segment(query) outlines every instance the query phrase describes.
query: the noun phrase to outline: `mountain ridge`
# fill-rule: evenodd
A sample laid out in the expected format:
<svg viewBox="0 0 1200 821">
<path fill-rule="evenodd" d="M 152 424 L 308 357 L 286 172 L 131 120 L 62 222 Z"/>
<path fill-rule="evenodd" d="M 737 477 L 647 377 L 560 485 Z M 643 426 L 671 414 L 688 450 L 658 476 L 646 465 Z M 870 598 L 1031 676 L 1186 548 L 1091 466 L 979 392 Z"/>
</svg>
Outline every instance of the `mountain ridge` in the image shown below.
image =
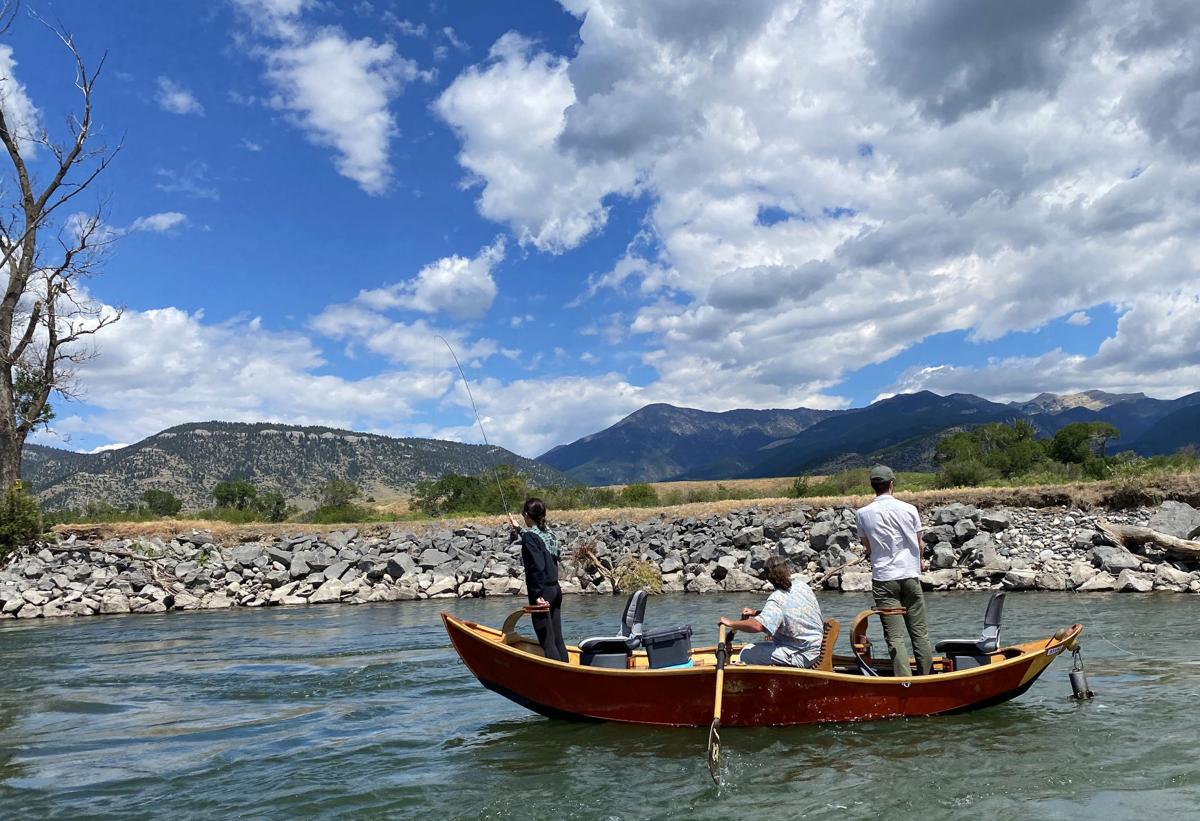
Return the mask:
<svg viewBox="0 0 1200 821">
<path fill-rule="evenodd" d="M 1160 453 L 1172 443 L 1200 443 L 1200 425 L 1191 426 L 1187 408 L 1200 407 L 1200 391 L 1166 401 L 1138 393 L 1112 393 L 1096 390 L 1061 395 L 1044 393 L 1024 402 L 998 403 L 972 394 L 956 393 L 943 396 L 929 391 L 894 395 L 859 408 L 823 412 L 800 429 L 773 440 L 765 428 L 739 433 L 735 424 L 741 414 L 788 414 L 812 409 L 738 410 L 712 412 L 657 403 L 638 410 L 605 429 L 557 447 L 537 457 L 582 482 L 612 484 L 651 481 L 757 478 L 826 472 L 865 465 L 884 457 L 896 469 L 932 470 L 935 444 L 945 434 L 987 422 L 1027 419 L 1046 437 L 1072 422 L 1110 422 L 1123 432 L 1117 447 L 1148 455 Z"/>
<path fill-rule="evenodd" d="M 129 446 L 88 454 L 31 444 L 26 446 L 22 474 L 38 498 L 49 508 L 79 508 L 93 500 L 122 506 L 140 500 L 144 489 L 168 490 L 193 509 L 212 505 L 211 488 L 222 479 L 247 479 L 264 489 L 277 490 L 290 500 L 305 507 L 316 500 L 320 486 L 333 477 L 354 481 L 365 494 L 383 497 L 404 495 L 422 479 L 435 479 L 448 472 L 473 474 L 488 470 L 494 463 L 509 464 L 541 484 L 567 484 L 572 480 L 552 468 L 498 447 L 410 437 L 400 438 L 320 426 L 207 421 L 173 426 Z"/>
</svg>

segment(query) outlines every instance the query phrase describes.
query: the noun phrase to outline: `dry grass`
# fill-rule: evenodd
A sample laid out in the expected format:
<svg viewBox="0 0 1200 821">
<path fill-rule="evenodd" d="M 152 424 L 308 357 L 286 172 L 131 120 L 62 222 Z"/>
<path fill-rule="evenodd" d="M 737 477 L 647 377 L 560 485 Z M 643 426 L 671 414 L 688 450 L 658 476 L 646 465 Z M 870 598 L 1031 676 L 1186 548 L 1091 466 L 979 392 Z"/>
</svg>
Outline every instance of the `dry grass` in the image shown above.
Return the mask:
<svg viewBox="0 0 1200 821">
<path fill-rule="evenodd" d="M 720 487 L 756 498 L 780 498 L 790 489 L 795 481 L 795 477 L 778 477 L 772 478 L 683 481 L 674 481 L 647 483 L 659 494 L 674 493 L 685 494 L 693 492 L 715 491 Z M 606 488 L 619 492 L 627 485 L 612 485 Z M 822 481 L 826 476 L 809 476 L 810 481 Z"/>
<path fill-rule="evenodd" d="M 222 542 L 251 541 L 301 533 L 323 533 L 355 527 L 364 535 L 385 535 L 393 529 L 420 532 L 469 524 L 501 525 L 506 520 L 502 515 L 388 523 L 322 525 L 291 523 L 237 525 L 203 520 L 163 520 L 150 522 L 58 525 L 53 529 L 60 534 L 102 538 L 148 536 L 166 536 L 198 530 L 211 531 L 215 539 Z M 1128 488 L 1128 483 L 1113 481 L 1018 487 L 975 488 L 930 490 L 896 495 L 922 509 L 950 502 L 959 502 L 981 506 L 1106 508 Z M 867 495 L 831 497 L 738 499 L 652 508 L 605 508 L 552 512 L 552 521 L 585 526 L 602 521 L 638 522 L 660 517 L 681 518 L 704 518 L 754 506 L 762 510 L 792 509 L 802 504 L 815 508 L 841 505 L 860 507 L 872 499 Z M 1200 505 L 1200 473 L 1150 475 L 1138 478 L 1138 487 L 1147 499 L 1174 499 Z"/>
</svg>

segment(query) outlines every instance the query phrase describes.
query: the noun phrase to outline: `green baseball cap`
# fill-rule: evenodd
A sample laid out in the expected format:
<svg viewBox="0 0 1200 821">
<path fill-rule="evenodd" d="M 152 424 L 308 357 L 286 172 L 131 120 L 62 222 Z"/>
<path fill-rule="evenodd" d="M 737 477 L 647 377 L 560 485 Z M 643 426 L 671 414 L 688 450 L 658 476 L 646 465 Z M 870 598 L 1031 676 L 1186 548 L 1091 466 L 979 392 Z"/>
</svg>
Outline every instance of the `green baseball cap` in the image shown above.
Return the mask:
<svg viewBox="0 0 1200 821">
<path fill-rule="evenodd" d="M 895 475 L 892 469 L 884 465 L 878 464 L 871 469 L 869 476 L 870 480 L 895 481 Z"/>
</svg>

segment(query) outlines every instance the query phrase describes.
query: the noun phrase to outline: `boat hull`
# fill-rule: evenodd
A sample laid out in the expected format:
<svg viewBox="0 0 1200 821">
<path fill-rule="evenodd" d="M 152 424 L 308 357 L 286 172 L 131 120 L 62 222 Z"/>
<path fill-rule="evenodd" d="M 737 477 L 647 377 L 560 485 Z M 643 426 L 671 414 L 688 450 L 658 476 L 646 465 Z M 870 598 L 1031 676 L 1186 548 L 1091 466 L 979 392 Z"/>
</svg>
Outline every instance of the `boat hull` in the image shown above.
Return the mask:
<svg viewBox="0 0 1200 821">
<path fill-rule="evenodd" d="M 1053 638 L 1001 650 L 992 664 L 963 671 L 903 679 L 791 668 L 733 665 L 726 668 L 721 722 L 723 726 L 781 726 L 943 715 L 983 708 L 1017 697 L 1027 690 L 1058 654 L 1072 646 L 1083 627 L 1076 625 Z M 702 649 L 693 653 L 697 667 L 665 670 L 638 669 L 618 670 L 579 666 L 573 647 L 570 663 L 551 661 L 531 651 L 530 642 L 505 643 L 505 633 L 442 613 L 443 622 L 457 654 L 484 686 L 531 710 L 553 718 L 674 726 L 706 726 L 711 722 L 716 670 Z"/>
</svg>

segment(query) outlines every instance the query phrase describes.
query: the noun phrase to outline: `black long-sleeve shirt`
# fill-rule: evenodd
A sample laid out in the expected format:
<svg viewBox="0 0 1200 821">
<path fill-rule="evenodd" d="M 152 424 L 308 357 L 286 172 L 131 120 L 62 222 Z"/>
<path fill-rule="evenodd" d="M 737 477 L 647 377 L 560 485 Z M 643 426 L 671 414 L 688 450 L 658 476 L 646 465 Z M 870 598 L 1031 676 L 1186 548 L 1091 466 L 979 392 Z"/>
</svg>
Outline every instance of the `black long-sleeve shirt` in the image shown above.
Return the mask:
<svg viewBox="0 0 1200 821">
<path fill-rule="evenodd" d="M 527 530 L 520 533 L 521 553 L 529 601 L 532 605 L 541 597 L 548 598 L 543 595 L 548 589 L 559 585 L 558 563 L 557 558 L 549 552 L 542 540 L 536 533 Z"/>
</svg>

